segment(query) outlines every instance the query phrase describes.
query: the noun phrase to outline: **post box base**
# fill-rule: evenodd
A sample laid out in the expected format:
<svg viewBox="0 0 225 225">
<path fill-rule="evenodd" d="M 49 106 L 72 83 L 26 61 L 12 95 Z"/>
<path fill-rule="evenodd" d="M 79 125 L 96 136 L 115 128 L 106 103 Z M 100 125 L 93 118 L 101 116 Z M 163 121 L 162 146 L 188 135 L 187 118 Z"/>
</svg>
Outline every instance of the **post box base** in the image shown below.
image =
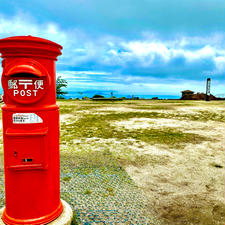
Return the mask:
<svg viewBox="0 0 225 225">
<path fill-rule="evenodd" d="M 69 204 L 63 200 L 61 200 L 61 201 L 63 205 L 63 211 L 59 217 L 55 220 L 47 224 L 50 225 L 70 225 L 72 221 L 73 216 L 73 212 Z M 2 219 L 2 217 L 1 219 L 4 209 L 3 207 L 1 210 L 0 208 L 0 225 L 5 225 L 5 224 Z"/>
</svg>

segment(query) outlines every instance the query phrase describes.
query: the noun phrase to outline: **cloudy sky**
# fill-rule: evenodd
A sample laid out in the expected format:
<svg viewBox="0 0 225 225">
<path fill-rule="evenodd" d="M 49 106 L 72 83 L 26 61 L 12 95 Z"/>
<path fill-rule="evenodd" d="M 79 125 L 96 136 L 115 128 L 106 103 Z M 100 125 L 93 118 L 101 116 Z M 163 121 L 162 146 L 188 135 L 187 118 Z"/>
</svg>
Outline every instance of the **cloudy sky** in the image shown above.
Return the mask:
<svg viewBox="0 0 225 225">
<path fill-rule="evenodd" d="M 63 55 L 59 57 L 57 64 L 57 73 L 69 81 L 68 91 L 77 91 L 104 90 L 122 94 L 149 95 L 180 95 L 180 91 L 188 89 L 198 92 L 205 92 L 205 81 L 209 76 L 212 80 L 212 93 L 218 96 L 225 96 L 225 0 L 66 0 L 62 1 L 50 0 L 43 1 L 39 0 L 0 0 L 0 38 L 17 35 L 31 35 L 46 38 L 63 45 Z"/>
</svg>

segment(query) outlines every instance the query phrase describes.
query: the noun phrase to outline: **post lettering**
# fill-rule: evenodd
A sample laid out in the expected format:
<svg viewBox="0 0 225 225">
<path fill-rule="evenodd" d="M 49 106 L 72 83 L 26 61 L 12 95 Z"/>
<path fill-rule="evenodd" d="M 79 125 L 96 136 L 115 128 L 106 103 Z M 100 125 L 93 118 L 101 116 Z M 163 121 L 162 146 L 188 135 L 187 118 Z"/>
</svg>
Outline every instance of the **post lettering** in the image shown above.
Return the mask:
<svg viewBox="0 0 225 225">
<path fill-rule="evenodd" d="M 21 90 L 20 93 L 21 96 L 25 96 L 26 92 L 25 94 L 25 90 Z"/>
<path fill-rule="evenodd" d="M 13 95 L 15 96 L 20 92 L 18 90 L 14 90 Z"/>
<path fill-rule="evenodd" d="M 34 96 L 36 96 L 37 90 L 33 90 L 34 94 Z"/>
<path fill-rule="evenodd" d="M 27 90 L 27 96 L 31 96 L 31 90 Z"/>
</svg>

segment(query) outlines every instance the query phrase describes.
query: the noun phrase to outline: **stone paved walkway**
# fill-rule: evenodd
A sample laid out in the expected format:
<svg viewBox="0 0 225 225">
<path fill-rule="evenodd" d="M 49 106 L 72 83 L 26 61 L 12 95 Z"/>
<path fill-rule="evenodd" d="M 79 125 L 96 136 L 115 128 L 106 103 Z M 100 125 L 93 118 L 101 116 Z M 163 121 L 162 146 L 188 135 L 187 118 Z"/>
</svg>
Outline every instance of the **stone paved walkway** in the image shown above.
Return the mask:
<svg viewBox="0 0 225 225">
<path fill-rule="evenodd" d="M 149 204 L 142 192 L 135 184 L 123 169 L 119 167 L 103 168 L 96 168 L 74 167 L 72 163 L 67 164 L 65 161 L 61 165 L 61 198 L 68 202 L 73 209 L 75 216 L 76 224 L 88 225 L 89 224 L 107 224 L 111 225 L 116 224 L 155 225 L 161 224 L 159 220 L 155 217 L 153 213 L 148 210 Z M 4 182 L 3 169 L 0 169 L 0 207 L 4 206 L 5 199 L 4 190 Z"/>
<path fill-rule="evenodd" d="M 161 224 L 153 214 L 147 210 L 148 203 L 141 190 L 137 188 L 135 184 L 126 173 L 124 170 L 116 168 L 112 174 L 113 169 L 105 168 L 105 171 L 102 171 L 97 168 L 93 168 L 89 169 L 89 173 L 82 172 L 88 170 L 85 168 L 78 168 L 76 169 L 72 168 L 67 173 L 61 172 L 62 179 L 61 188 L 62 198 L 71 204 L 76 214 L 78 224 L 144 224 Z"/>
</svg>

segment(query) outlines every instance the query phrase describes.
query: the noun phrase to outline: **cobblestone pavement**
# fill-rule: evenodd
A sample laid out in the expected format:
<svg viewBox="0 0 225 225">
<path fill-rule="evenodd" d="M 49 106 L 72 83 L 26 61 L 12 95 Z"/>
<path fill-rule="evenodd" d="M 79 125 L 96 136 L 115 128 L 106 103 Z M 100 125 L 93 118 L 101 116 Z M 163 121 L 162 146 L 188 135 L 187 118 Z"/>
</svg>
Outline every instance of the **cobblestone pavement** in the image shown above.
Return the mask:
<svg viewBox="0 0 225 225">
<path fill-rule="evenodd" d="M 146 210 L 148 203 L 142 192 L 135 185 L 128 175 L 122 170 L 116 170 L 111 174 L 112 168 L 102 171 L 97 168 L 92 168 L 91 172 L 87 174 L 83 173 L 84 168 L 76 169 L 72 168 L 67 173 L 61 172 L 62 179 L 61 188 L 62 198 L 70 203 L 76 215 L 78 225 L 79 224 L 161 224 L 155 216 Z"/>
<path fill-rule="evenodd" d="M 0 207 L 1 209 L 4 205 L 5 201 L 4 186 L 4 171 L 1 167 L 0 169 Z M 1 155 L 0 153 L 0 157 L 4 157 Z"/>
<path fill-rule="evenodd" d="M 146 210 L 149 204 L 142 192 L 135 184 L 123 169 L 119 167 L 94 168 L 76 167 L 65 162 L 61 162 L 61 198 L 67 201 L 73 209 L 75 217 L 75 222 L 72 224 L 81 224 L 85 225 L 92 224 L 138 224 L 142 225 L 147 224 L 161 224 L 157 218 L 155 217 L 153 213 Z M 3 169 L 0 169 L 0 207 L 4 206 L 5 199 L 4 190 L 4 176 Z"/>
</svg>

